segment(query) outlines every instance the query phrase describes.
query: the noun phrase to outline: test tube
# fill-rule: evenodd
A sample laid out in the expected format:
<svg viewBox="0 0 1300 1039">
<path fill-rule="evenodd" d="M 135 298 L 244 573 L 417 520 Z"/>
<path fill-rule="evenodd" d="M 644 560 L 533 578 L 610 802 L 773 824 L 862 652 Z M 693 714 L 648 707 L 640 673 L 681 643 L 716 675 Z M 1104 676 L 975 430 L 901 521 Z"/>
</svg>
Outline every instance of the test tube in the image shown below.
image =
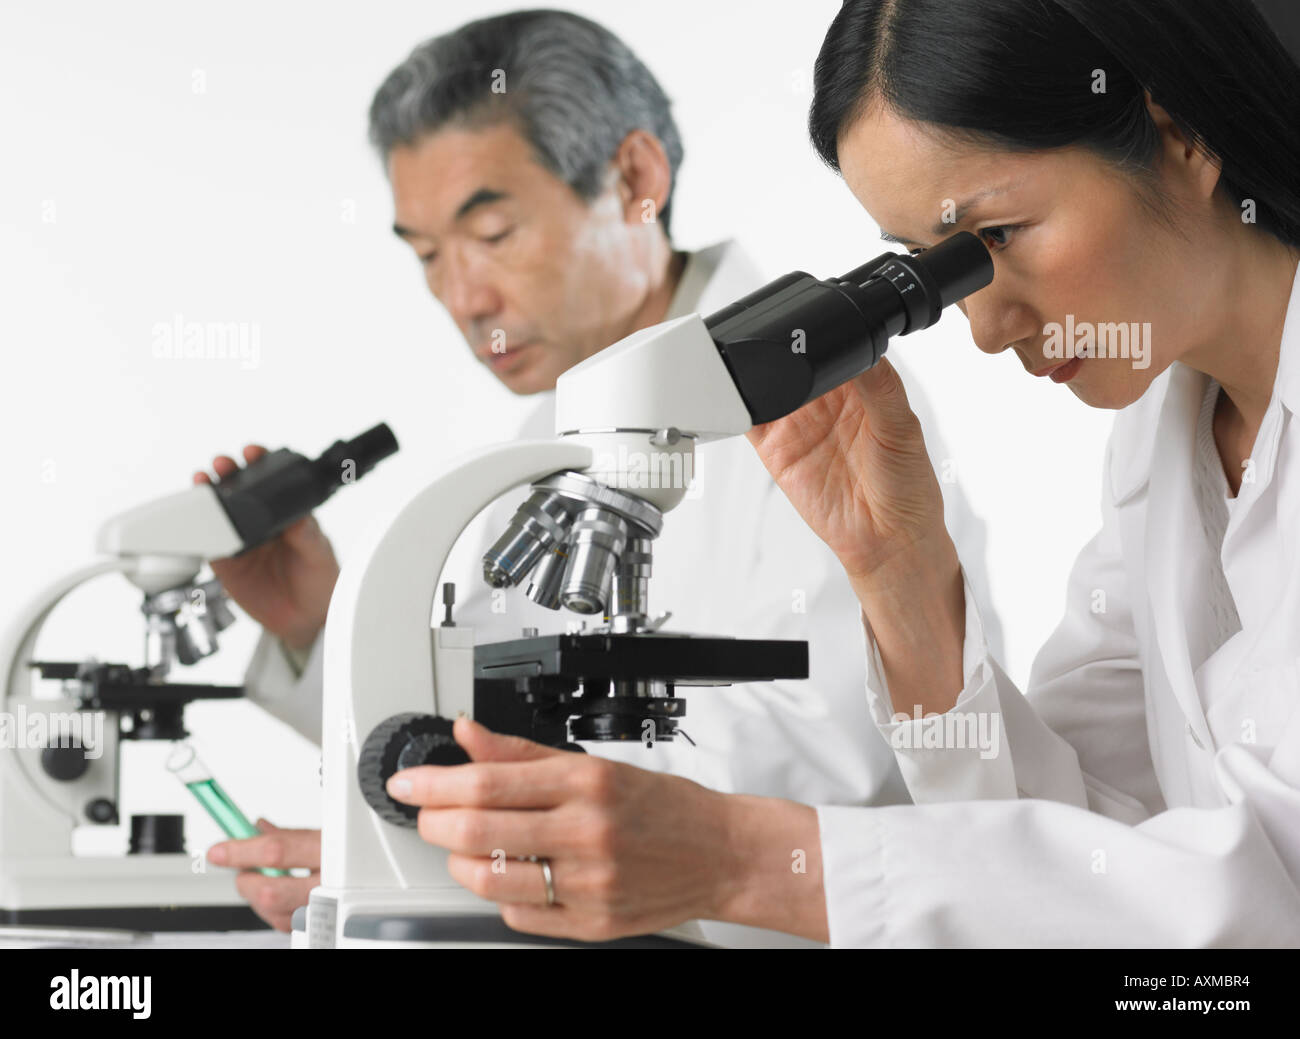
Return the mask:
<svg viewBox="0 0 1300 1039">
<path fill-rule="evenodd" d="M 166 768 L 186 786 L 226 835 L 233 839 L 244 839 L 261 835 L 260 831 L 251 823 L 216 780 L 189 743 L 176 743 L 166 762 Z M 266 876 L 286 876 L 288 872 L 278 869 L 264 868 L 259 871 Z"/>
</svg>

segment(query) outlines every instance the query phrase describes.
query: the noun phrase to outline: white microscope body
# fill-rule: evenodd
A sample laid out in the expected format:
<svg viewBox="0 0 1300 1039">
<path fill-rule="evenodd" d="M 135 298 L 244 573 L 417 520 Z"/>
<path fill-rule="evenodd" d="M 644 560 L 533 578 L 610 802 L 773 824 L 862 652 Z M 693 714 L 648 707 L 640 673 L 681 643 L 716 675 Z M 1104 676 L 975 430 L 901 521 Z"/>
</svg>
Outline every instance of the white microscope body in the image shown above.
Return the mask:
<svg viewBox="0 0 1300 1039">
<path fill-rule="evenodd" d="M 233 870 L 210 869 L 184 846 L 184 816 L 140 814 L 119 820 L 120 754 L 133 741 L 184 739 L 184 705 L 197 699 L 231 699 L 244 695 L 241 687 L 187 684 L 168 680 L 173 664 L 189 665 L 217 651 L 217 634 L 235 620 L 218 580 L 195 581 L 206 561 L 228 557 L 263 543 L 398 448 L 391 432 L 382 423 L 351 441 L 338 441 L 314 461 L 281 448 L 216 484 L 200 484 L 129 510 L 107 521 L 98 532 L 96 549 L 104 557 L 55 581 L 36 594 L 0 642 L 0 923 L 59 926 L 122 927 L 140 930 L 220 930 L 264 927 L 236 890 Z M 35 658 L 38 639 L 54 608 L 83 583 L 116 571 L 144 594 L 145 660 L 142 667 L 85 661 L 55 663 Z M 130 822 L 130 851 L 124 855 L 75 855 L 74 831 L 78 826 L 111 824 Z"/>
<path fill-rule="evenodd" d="M 333 596 L 326 625 L 323 748 L 324 815 L 321 886 L 311 893 L 306 941 L 314 947 L 554 944 L 513 934 L 502 925 L 496 907 L 469 893 L 446 873 L 447 852 L 423 842 L 415 829 L 386 822 L 364 797 L 357 775 L 364 740 L 389 718 L 410 713 L 453 719 L 460 713 L 474 717 L 474 631 L 466 627 L 430 626 L 441 574 L 460 532 L 483 507 L 510 490 L 558 473 L 580 473 L 612 488 L 627 487 L 662 512 L 677 506 L 689 488 L 679 475 L 691 473 L 694 443 L 742 433 L 751 427 L 750 417 L 700 316 L 692 315 L 636 333 L 565 373 L 557 384 L 555 441 L 516 442 L 475 452 L 412 497 L 392 520 L 377 527 L 343 570 Z M 690 386 L 679 385 L 681 370 L 695 374 Z"/>
<path fill-rule="evenodd" d="M 824 281 L 793 271 L 705 319 L 695 314 L 640 330 L 567 371 L 557 382 L 556 442 L 522 442 L 477 452 L 411 498 L 391 522 L 376 529 L 342 573 L 330 606 L 325 635 L 322 880 L 295 926 L 295 944 L 316 947 L 554 945 L 506 929 L 494 906 L 467 892 L 447 875 L 445 852 L 420 840 L 413 810 L 388 798 L 383 782 L 399 768 L 464 760 L 451 736 L 451 721 L 460 713 L 475 716 L 477 679 L 510 679 L 535 702 L 554 693 L 556 680 L 580 679 L 582 695 L 547 703 L 548 725 L 561 717 L 569 739 L 635 739 L 640 725 L 656 739 L 671 738 L 681 707 L 672 686 L 807 677 L 807 643 L 659 634 L 645 615 L 651 541 L 687 489 L 695 443 L 738 434 L 786 415 L 871 367 L 884 355 L 889 338 L 934 325 L 944 307 L 991 282 L 994 270 L 986 246 L 964 231 L 915 256 L 885 253 L 840 278 Z M 608 617 L 607 635 L 584 643 L 550 637 L 486 644 L 476 649 L 472 631 L 446 624 L 430 628 L 439 580 L 454 543 L 472 517 L 501 494 L 530 482 L 533 493 L 485 559 L 484 579 L 498 588 L 533 575 L 526 594 L 541 605 Z M 654 944 L 696 938 L 698 927 L 625 942 Z"/>
<path fill-rule="evenodd" d="M 190 853 L 113 856 L 74 856 L 73 829 L 83 824 L 116 822 L 120 740 L 117 724 L 87 725 L 98 711 L 83 699 L 81 679 L 66 676 L 57 695 L 44 690 L 32 662 L 37 640 L 49 615 L 69 593 L 91 579 L 117 571 L 150 598 L 178 590 L 174 605 L 181 624 L 169 632 L 164 614 L 150 614 L 151 665 L 161 679 L 167 669 L 166 636 L 211 641 L 216 632 L 203 628 L 205 614 L 213 630 L 225 625 L 211 589 L 191 585 L 206 560 L 234 554 L 244 546 L 210 487 L 198 486 L 116 516 L 99 529 L 96 548 L 108 558 L 85 566 L 53 582 L 34 597 L 0 643 L 0 712 L 13 719 L 13 735 L 20 745 L 0 747 L 0 922 L 90 925 L 135 924 L 131 911 L 164 906 L 236 907 L 242 904 L 229 871 L 195 872 Z M 27 746 L 27 738 L 36 727 L 49 734 L 45 745 Z M 100 729 L 100 746 L 92 746 L 89 728 Z"/>
</svg>

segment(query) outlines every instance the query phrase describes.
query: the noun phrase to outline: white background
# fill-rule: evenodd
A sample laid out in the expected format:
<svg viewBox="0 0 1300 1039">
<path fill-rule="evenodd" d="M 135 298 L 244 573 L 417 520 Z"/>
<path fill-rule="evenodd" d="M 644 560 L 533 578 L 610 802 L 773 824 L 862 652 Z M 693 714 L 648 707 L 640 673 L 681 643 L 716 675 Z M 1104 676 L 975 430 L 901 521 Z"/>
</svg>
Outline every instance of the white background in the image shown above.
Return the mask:
<svg viewBox="0 0 1300 1039">
<path fill-rule="evenodd" d="M 509 6 L 483 3 L 66 3 L 9 1 L 0 12 L 0 430 L 4 452 L 0 623 L 11 624 L 39 585 L 90 558 L 96 526 L 113 513 L 188 484 L 192 469 L 251 440 L 312 453 L 385 419 L 402 441 L 403 452 L 320 510 L 341 557 L 358 531 L 466 448 L 508 438 L 528 406 L 479 368 L 422 281 L 415 259 L 391 234 L 391 203 L 380 167 L 365 142 L 367 104 L 384 75 L 421 40 Z M 772 278 L 796 267 L 823 277 L 841 273 L 888 248 L 841 182 L 816 160 L 805 133 L 813 61 L 838 1 L 663 0 L 650 6 L 611 2 L 563 4 L 603 22 L 639 52 L 672 97 L 687 152 L 673 206 L 675 239 L 687 249 L 734 235 Z M 1007 636 L 1009 674 L 1023 685 L 1034 653 L 1061 616 L 1067 567 L 1097 525 L 1101 457 L 1112 414 L 1086 409 L 1065 387 L 1027 377 L 1015 355 L 982 355 L 955 309 L 936 329 L 893 345 L 933 404 L 966 492 L 990 524 L 989 568 Z M 316 749 L 247 703 L 193 707 L 188 717 L 212 769 L 246 811 L 288 825 L 317 824 Z M 137 594 L 118 577 L 86 589 L 51 621 L 42 656 L 139 661 Z M 156 359 L 153 328 L 180 315 L 188 322 L 247 322 L 259 331 L 259 362 Z M 184 810 L 187 796 L 140 753 L 127 766 L 127 810 Z M 221 654 L 188 674 L 195 680 L 238 682 L 256 633 L 247 620 L 226 634 Z M 198 814 L 192 845 L 218 836 Z"/>
</svg>

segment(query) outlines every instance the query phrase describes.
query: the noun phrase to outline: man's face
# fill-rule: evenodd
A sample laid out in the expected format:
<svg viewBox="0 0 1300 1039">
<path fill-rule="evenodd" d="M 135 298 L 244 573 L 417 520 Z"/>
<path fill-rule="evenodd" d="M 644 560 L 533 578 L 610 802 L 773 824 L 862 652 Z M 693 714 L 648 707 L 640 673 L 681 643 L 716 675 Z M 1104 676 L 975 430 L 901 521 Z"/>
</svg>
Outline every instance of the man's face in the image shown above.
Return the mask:
<svg viewBox="0 0 1300 1039">
<path fill-rule="evenodd" d="M 588 203 L 538 161 L 528 143 L 512 124 L 502 123 L 478 128 L 448 127 L 391 153 L 388 164 L 395 205 L 395 230 L 419 256 L 430 289 L 449 312 L 477 357 L 514 393 L 528 394 L 551 389 L 562 372 L 634 330 L 633 315 L 649 290 L 650 279 L 638 241 L 641 229 L 636 207 L 627 203 L 614 170 L 600 195 Z"/>
</svg>

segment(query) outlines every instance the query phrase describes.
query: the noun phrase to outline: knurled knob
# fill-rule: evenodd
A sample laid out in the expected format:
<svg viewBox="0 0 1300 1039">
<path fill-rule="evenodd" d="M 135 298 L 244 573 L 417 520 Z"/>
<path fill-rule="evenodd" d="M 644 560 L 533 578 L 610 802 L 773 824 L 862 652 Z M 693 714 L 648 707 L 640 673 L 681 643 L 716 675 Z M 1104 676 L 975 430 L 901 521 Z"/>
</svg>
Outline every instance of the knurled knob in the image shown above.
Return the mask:
<svg viewBox="0 0 1300 1039">
<path fill-rule="evenodd" d="M 357 767 L 358 783 L 364 799 L 381 819 L 398 826 L 416 828 L 419 808 L 395 801 L 387 792 L 386 783 L 396 772 L 422 765 L 450 765 L 466 763 L 470 759 L 454 740 L 451 720 L 434 715 L 415 712 L 407 712 L 392 716 L 375 727 L 362 744 Z"/>
</svg>

